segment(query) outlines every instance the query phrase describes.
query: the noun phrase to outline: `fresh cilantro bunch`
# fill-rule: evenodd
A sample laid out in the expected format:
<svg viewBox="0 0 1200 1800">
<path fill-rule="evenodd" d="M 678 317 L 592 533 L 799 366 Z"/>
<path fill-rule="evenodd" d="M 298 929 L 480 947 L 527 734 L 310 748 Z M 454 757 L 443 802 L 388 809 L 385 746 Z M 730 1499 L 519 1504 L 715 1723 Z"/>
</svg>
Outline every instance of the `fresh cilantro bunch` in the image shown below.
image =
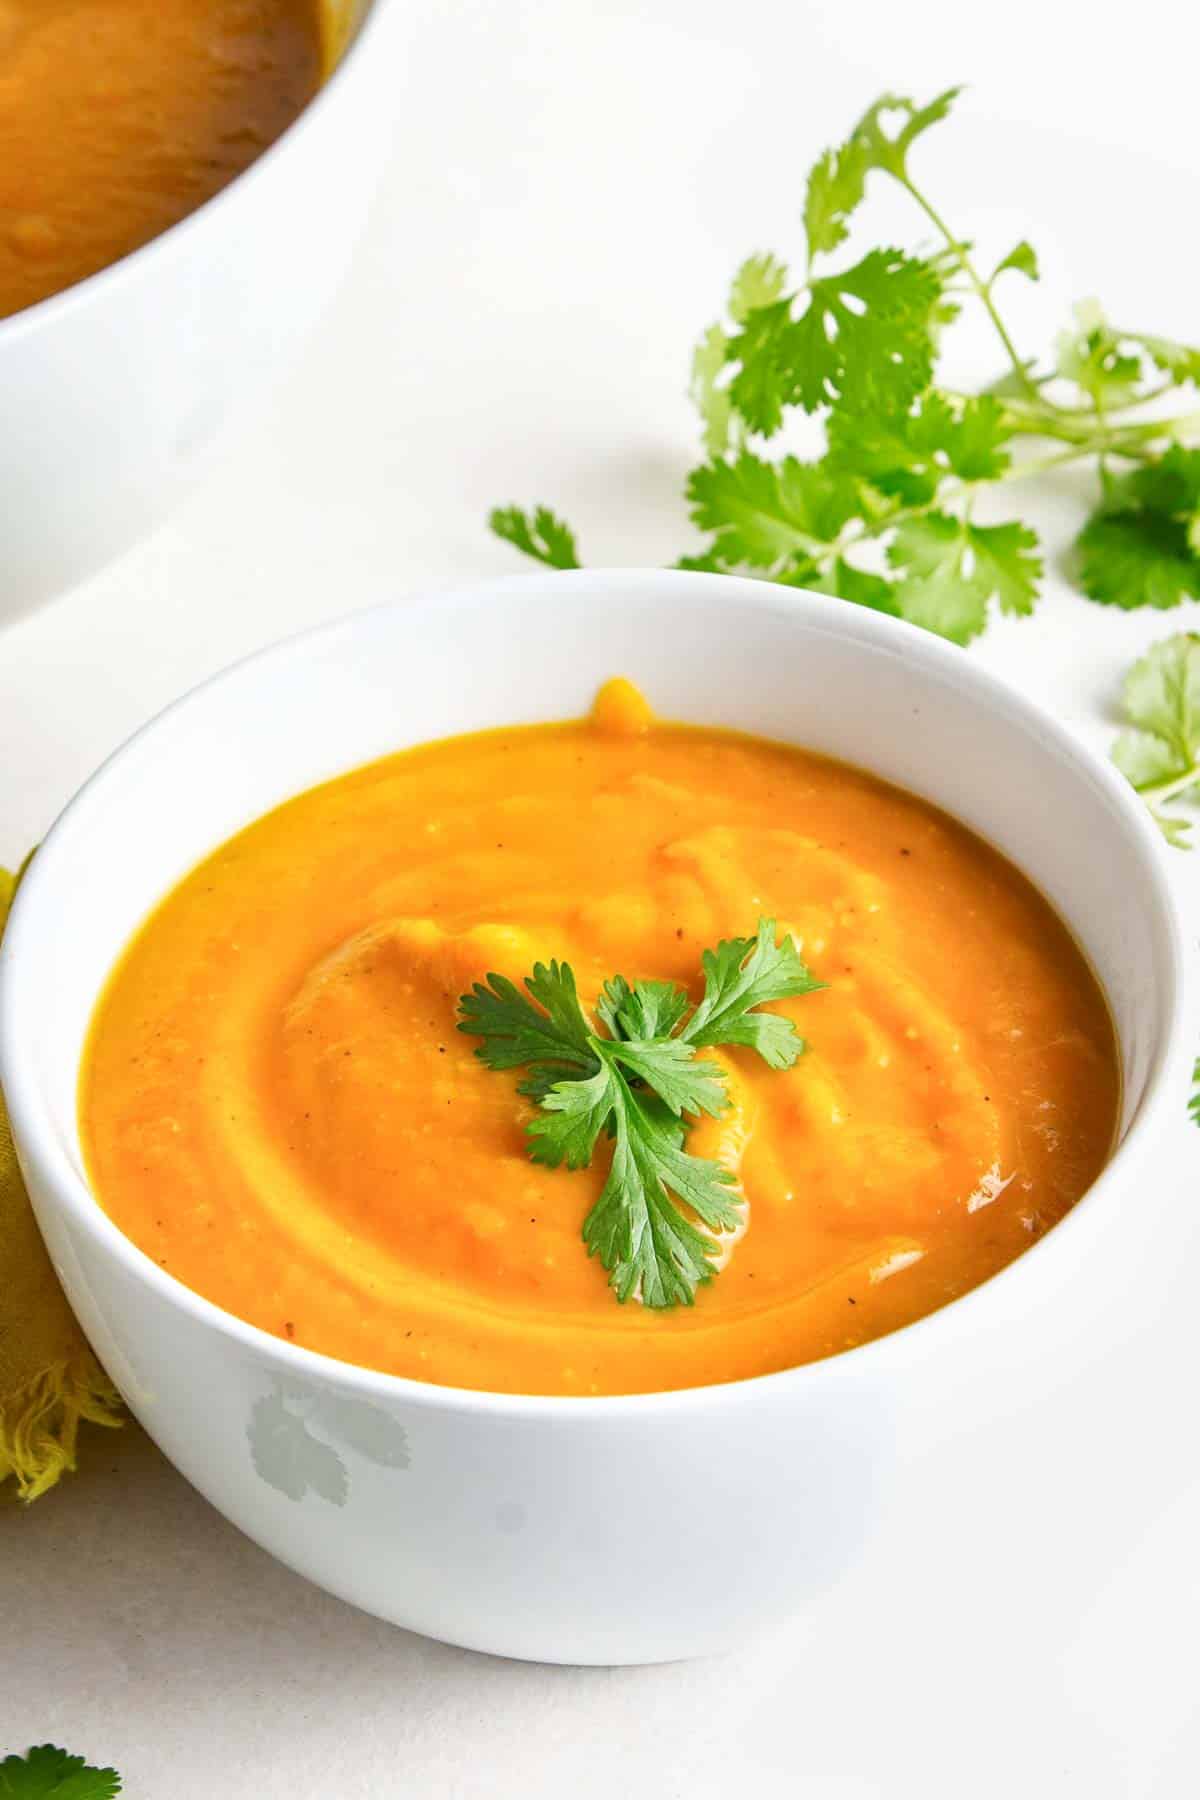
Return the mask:
<svg viewBox="0 0 1200 1800">
<path fill-rule="evenodd" d="M 805 273 L 796 280 L 773 254 L 753 255 L 734 276 L 724 319 L 708 328 L 693 354 L 691 393 L 701 418 L 705 459 L 686 479 L 691 518 L 709 537 L 700 551 L 679 558 L 679 567 L 745 573 L 829 593 L 893 614 L 965 645 L 984 629 L 992 605 L 1011 615 L 1031 612 L 1043 567 L 1035 533 L 1019 519 L 979 525 L 971 511 L 977 495 L 1070 463 L 1091 462 L 1098 471 L 1098 504 L 1077 540 L 1079 583 L 1093 600 L 1122 607 L 1169 607 L 1200 594 L 1200 453 L 1180 445 L 1200 416 L 1146 419 L 1143 409 L 1180 385 L 1200 386 L 1200 351 L 1153 335 L 1115 329 L 1093 301 L 1080 306 L 1049 357 L 1030 361 L 1017 348 L 996 303 L 1010 277 L 1038 280 L 1038 258 L 1028 241 L 1017 242 L 988 273 L 911 177 L 908 158 L 915 142 L 948 115 L 958 90 L 948 90 L 926 105 L 887 94 L 868 110 L 843 144 L 823 154 L 809 173 L 804 203 Z M 888 179 L 906 191 L 938 245 L 924 253 L 883 245 L 844 267 L 836 259 L 871 182 Z M 996 335 L 1007 370 L 986 392 L 966 395 L 936 384 L 941 335 L 965 306 L 982 307 Z M 579 566 L 574 533 L 549 510 L 510 507 L 491 514 L 491 529 L 523 552 L 555 568 Z M 767 453 L 792 413 L 820 414 L 828 447 L 815 462 Z"/>
<path fill-rule="evenodd" d="M 735 1230 L 741 1217 L 732 1174 L 716 1162 L 690 1154 L 685 1148 L 688 1118 L 721 1115 L 729 1100 L 721 1065 L 697 1057 L 697 1051 L 721 1045 L 747 1046 L 777 1071 L 791 1068 L 806 1047 L 789 1018 L 755 1010 L 762 1004 L 819 990 L 789 936 L 776 943 L 775 921 L 761 919 L 755 937 L 726 940 L 703 954 L 704 994 L 693 1008 L 685 990 L 668 981 L 628 982 L 619 974 L 606 982 L 596 1006 L 600 1030 L 584 1014 L 569 964 L 537 964 L 521 989 L 496 972 L 459 999 L 460 1030 L 483 1040 L 476 1053 L 492 1070 L 529 1069 L 518 1089 L 541 1108 L 527 1128 L 531 1159 L 546 1166 L 588 1167 L 602 1134 L 612 1141 L 612 1164 L 602 1192 L 583 1224 L 583 1242 L 610 1273 L 610 1284 L 621 1303 L 635 1297 L 655 1309 L 693 1303 L 696 1288 L 713 1278 L 718 1235 Z"/>
<path fill-rule="evenodd" d="M 10 1755 L 0 1762 L 0 1800 L 111 1800 L 121 1792 L 121 1780 L 112 1768 L 97 1768 L 87 1764 L 82 1757 L 70 1754 L 52 1745 L 41 1745 L 30 1749 L 25 1756 Z"/>
</svg>

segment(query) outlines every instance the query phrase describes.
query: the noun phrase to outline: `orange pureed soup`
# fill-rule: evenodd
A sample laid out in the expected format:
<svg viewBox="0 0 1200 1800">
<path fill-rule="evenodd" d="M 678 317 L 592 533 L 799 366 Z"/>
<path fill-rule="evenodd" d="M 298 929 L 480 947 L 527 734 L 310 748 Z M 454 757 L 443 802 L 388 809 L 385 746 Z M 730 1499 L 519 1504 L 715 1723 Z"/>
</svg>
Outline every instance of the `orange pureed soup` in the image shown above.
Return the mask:
<svg viewBox="0 0 1200 1800">
<path fill-rule="evenodd" d="M 15 313 L 114 262 L 199 206 L 256 158 L 299 113 L 318 87 L 325 53 L 320 0 L 0 0 L 0 317 Z"/>
<path fill-rule="evenodd" d="M 628 684 L 612 683 L 586 722 L 484 732 L 407 750 L 296 797 L 214 852 L 162 903 L 129 946 L 98 1006 L 80 1082 L 83 1140 L 96 1195 L 121 1230 L 182 1282 L 264 1330 L 352 1362 L 444 1384 L 517 1392 L 588 1395 L 683 1387 L 769 1372 L 838 1352 L 912 1321 L 988 1278 L 1057 1222 L 1099 1173 L 1113 1142 L 1119 1099 L 1118 1051 L 1102 992 L 1064 926 L 1016 868 L 947 815 L 863 772 L 798 749 L 728 732 L 656 723 Z M 661 1311 L 616 1298 L 580 1236 L 611 1159 L 604 1141 L 584 1171 L 533 1164 L 523 1130 L 534 1110 L 511 1073 L 486 1068 L 456 1024 L 457 998 L 493 970 L 518 980 L 539 960 L 567 958 L 589 1011 L 606 977 L 673 978 L 698 998 L 701 951 L 752 932 L 760 914 L 775 918 L 827 989 L 780 1003 L 809 1043 L 793 1069 L 776 1072 L 746 1048 L 711 1052 L 727 1073 L 730 1107 L 689 1131 L 688 1151 L 720 1160 L 735 1177 L 747 1227 L 693 1306 Z"/>
</svg>

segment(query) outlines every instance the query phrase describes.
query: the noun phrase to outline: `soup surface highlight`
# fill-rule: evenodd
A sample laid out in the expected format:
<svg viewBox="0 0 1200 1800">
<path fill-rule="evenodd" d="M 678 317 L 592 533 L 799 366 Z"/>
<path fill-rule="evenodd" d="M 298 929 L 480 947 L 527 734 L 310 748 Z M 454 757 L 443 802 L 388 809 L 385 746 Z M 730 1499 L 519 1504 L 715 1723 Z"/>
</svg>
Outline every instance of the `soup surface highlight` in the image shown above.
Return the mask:
<svg viewBox="0 0 1200 1800">
<path fill-rule="evenodd" d="M 868 774 L 801 750 L 728 732 L 653 722 L 635 691 L 618 682 L 602 691 L 591 721 L 486 732 L 412 748 L 298 796 L 217 850 L 173 891 L 134 938 L 100 1000 L 81 1076 L 81 1127 L 94 1192 L 120 1229 L 184 1283 L 267 1332 L 353 1362 L 442 1384 L 517 1392 L 590 1395 L 684 1387 L 764 1373 L 835 1353 L 908 1323 L 987 1279 L 1057 1222 L 1099 1173 L 1113 1142 L 1120 1093 L 1116 1042 L 1102 992 L 1064 926 L 1016 868 L 950 817 Z M 494 969 L 519 982 L 537 960 L 568 959 L 588 1008 L 608 976 L 674 978 L 697 996 L 701 952 L 723 938 L 752 934 L 760 913 L 778 919 L 828 990 L 781 1003 L 810 1046 L 791 1071 L 772 1071 L 750 1050 L 721 1051 L 732 1105 L 691 1129 L 688 1150 L 722 1160 L 738 1178 L 749 1226 L 693 1307 L 660 1312 L 616 1300 L 580 1231 L 607 1173 L 604 1147 L 587 1170 L 545 1169 L 529 1161 L 519 1074 L 489 1071 L 455 1023 L 458 996 Z"/>
<path fill-rule="evenodd" d="M 313 96 L 324 70 L 320 0 L 0 0 L 0 317 L 10 315 L 85 278 L 143 244 L 210 198 L 273 142 Z"/>
</svg>

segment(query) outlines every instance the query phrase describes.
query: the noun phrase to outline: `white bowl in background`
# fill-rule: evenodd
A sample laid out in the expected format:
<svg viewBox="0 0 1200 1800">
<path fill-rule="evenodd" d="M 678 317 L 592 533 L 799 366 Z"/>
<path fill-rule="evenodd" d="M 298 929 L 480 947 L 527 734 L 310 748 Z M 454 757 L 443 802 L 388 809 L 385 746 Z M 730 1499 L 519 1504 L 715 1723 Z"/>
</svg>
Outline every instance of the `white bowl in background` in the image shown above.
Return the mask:
<svg viewBox="0 0 1200 1800">
<path fill-rule="evenodd" d="M 941 639 L 843 602 L 734 578 L 670 572 L 535 574 L 384 606 L 266 651 L 201 687 L 135 735 L 70 803 L 31 865 L 0 948 L 0 1073 L 22 1166 L 53 1260 L 86 1331 L 138 1417 L 182 1474 L 252 1538 L 323 1587 L 379 1615 L 440 1639 L 520 1657 L 583 1663 L 646 1662 L 711 1651 L 800 1606 L 867 1545 L 909 1447 L 904 1420 L 923 1406 L 947 1440 L 962 1422 L 938 1382 L 951 1371 L 978 1427 L 972 1372 L 1004 1366 L 1010 1399 L 1042 1393 L 1046 1368 L 1066 1348 L 1105 1333 L 1114 1284 L 1123 1281 L 1140 1170 L 1166 1106 L 1179 1106 L 1189 1054 L 1182 1026 L 1183 940 L 1155 831 L 1130 788 L 1061 726 Z M 1070 924 L 1108 991 L 1125 1067 L 1120 1144 L 1108 1168 L 1067 1218 L 1006 1271 L 938 1313 L 861 1349 L 786 1372 L 702 1389 L 614 1398 L 527 1397 L 450 1389 L 364 1370 L 294 1347 L 232 1317 L 175 1281 L 121 1234 L 91 1197 L 80 1151 L 75 1086 L 90 1014 L 114 959 L 152 906 L 203 854 L 292 793 L 404 745 L 470 729 L 584 713 L 599 680 L 620 671 L 641 684 L 663 716 L 750 730 L 847 758 L 935 801 L 994 843 L 1032 878 Z"/>
<path fill-rule="evenodd" d="M 0 458 L 3 528 L 0 534 L 0 619 L 27 610 L 97 568 L 155 523 L 206 465 L 227 426 L 280 378 L 342 277 L 382 172 L 395 106 L 393 38 L 404 0 L 363 0 L 339 63 L 305 109 L 266 152 L 206 203 L 142 247 L 83 281 L 0 322 L 0 393 L 5 403 Z M 335 0 L 330 12 L 348 27 L 348 0 Z"/>
</svg>

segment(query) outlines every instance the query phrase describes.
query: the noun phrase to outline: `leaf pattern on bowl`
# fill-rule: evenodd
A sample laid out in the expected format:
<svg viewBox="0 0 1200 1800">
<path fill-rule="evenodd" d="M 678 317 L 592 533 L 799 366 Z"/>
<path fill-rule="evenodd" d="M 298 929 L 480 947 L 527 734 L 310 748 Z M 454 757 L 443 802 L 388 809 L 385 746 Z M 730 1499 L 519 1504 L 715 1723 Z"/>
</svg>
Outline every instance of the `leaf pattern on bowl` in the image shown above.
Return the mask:
<svg viewBox="0 0 1200 1800">
<path fill-rule="evenodd" d="M 295 1502 L 312 1492 L 335 1506 L 344 1506 L 349 1496 L 349 1471 L 335 1444 L 379 1467 L 400 1470 L 410 1467 L 407 1433 L 385 1410 L 362 1400 L 324 1393 L 291 1379 L 275 1379 L 272 1392 L 254 1402 L 246 1431 L 255 1472 L 271 1487 Z"/>
</svg>

